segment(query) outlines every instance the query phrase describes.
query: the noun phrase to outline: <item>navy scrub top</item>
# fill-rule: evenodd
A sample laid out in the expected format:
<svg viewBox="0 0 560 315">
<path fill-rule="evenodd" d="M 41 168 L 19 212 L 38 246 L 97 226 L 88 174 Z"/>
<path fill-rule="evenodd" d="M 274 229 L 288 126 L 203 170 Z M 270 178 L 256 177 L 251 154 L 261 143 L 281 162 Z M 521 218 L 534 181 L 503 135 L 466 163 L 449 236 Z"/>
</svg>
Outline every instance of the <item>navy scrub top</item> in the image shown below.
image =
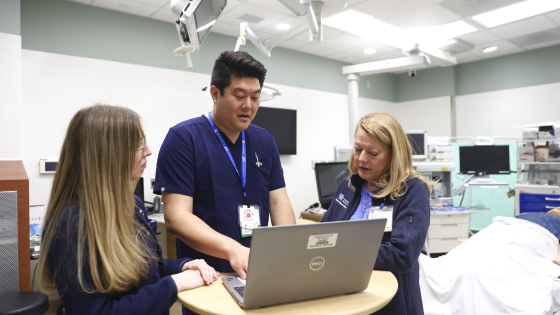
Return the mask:
<svg viewBox="0 0 560 315">
<path fill-rule="evenodd" d="M 235 240 L 244 246 L 250 247 L 251 237 L 242 238 L 238 218 L 238 206 L 245 204 L 240 179 L 218 138 L 211 128 L 207 117 L 201 116 L 178 124 L 170 129 L 160 149 L 157 164 L 154 193 L 159 194 L 164 191 L 193 197 L 193 213 L 218 232 Z M 247 168 L 246 191 L 249 202 L 253 205 L 259 205 L 261 226 L 267 226 L 269 217 L 269 192 L 285 186 L 278 150 L 272 135 L 265 129 L 250 124 L 245 132 L 247 156 Z M 233 272 L 229 261 L 204 254 L 199 252 L 177 239 L 177 258 L 203 259 L 219 272 Z M 224 133 L 221 133 L 233 157 L 240 174 L 241 172 L 241 134 L 234 145 Z M 261 165 L 257 167 L 255 152 Z"/>
</svg>

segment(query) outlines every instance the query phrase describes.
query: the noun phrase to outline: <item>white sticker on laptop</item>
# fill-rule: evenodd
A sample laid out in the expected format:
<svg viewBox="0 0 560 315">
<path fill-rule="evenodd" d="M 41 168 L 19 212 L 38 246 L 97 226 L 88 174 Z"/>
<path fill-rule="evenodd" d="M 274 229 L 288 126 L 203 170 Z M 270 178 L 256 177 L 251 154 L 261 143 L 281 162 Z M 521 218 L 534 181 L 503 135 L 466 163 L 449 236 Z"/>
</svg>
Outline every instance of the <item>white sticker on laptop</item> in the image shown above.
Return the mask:
<svg viewBox="0 0 560 315">
<path fill-rule="evenodd" d="M 308 244 L 307 249 L 315 249 L 322 248 L 335 247 L 338 235 L 338 233 L 332 233 L 334 234 L 313 235 L 309 236 Z"/>
</svg>

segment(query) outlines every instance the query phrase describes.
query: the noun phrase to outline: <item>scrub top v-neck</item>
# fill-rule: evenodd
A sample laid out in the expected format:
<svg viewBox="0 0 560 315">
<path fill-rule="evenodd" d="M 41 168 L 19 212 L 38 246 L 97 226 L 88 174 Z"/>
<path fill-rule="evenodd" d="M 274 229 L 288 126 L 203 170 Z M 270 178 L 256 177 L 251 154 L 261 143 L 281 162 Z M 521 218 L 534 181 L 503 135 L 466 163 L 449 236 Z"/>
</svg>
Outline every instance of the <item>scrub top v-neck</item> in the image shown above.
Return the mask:
<svg viewBox="0 0 560 315">
<path fill-rule="evenodd" d="M 210 126 L 207 117 L 202 116 L 179 123 L 170 129 L 161 147 L 158 158 L 154 193 L 159 194 L 163 191 L 185 195 L 193 197 L 193 213 L 216 231 L 229 237 L 248 247 L 250 247 L 251 237 L 242 238 L 238 218 L 238 206 L 245 204 L 239 177 L 220 141 Z M 260 205 L 261 226 L 267 226 L 269 215 L 269 192 L 285 186 L 278 150 L 271 134 L 266 130 L 251 124 L 245 131 L 247 157 L 245 190 L 250 204 Z M 181 241 L 177 241 L 177 257 L 187 257 L 195 259 L 204 259 L 217 270 L 223 272 L 233 271 L 228 261 L 203 254 L 186 245 Z M 241 134 L 234 144 L 220 131 L 224 141 L 230 151 L 238 170 L 241 170 Z"/>
</svg>

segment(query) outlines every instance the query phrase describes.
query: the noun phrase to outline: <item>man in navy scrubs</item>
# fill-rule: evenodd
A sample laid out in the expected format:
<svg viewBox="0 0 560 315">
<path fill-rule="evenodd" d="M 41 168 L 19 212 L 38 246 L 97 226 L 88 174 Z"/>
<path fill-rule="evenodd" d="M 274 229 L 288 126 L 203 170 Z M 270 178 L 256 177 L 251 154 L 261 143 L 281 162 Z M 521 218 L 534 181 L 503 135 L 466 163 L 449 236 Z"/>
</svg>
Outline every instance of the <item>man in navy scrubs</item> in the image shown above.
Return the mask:
<svg viewBox="0 0 560 315">
<path fill-rule="evenodd" d="M 272 135 L 266 130 L 251 124 L 260 104 L 260 94 L 266 72 L 263 65 L 245 52 L 223 52 L 215 62 L 211 80 L 211 93 L 214 105 L 209 117 L 203 116 L 184 121 L 170 129 L 160 149 L 157 165 L 154 193 L 163 195 L 166 226 L 168 231 L 177 237 L 177 256 L 204 260 L 219 272 L 236 272 L 245 280 L 248 264 L 251 229 L 241 229 L 240 222 L 254 218 L 262 226 L 268 226 L 269 214 L 273 225 L 284 225 L 295 224 L 295 217 L 286 190 L 278 150 Z"/>
</svg>

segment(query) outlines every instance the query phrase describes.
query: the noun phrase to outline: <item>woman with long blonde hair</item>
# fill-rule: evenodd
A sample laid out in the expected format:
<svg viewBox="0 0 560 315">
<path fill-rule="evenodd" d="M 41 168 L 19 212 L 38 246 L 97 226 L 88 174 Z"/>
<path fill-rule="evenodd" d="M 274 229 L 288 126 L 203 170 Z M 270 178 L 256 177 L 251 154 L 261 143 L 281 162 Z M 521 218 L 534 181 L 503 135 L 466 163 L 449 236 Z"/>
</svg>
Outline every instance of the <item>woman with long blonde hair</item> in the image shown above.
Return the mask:
<svg viewBox="0 0 560 315">
<path fill-rule="evenodd" d="M 361 118 L 356 127 L 353 155 L 348 162 L 352 175 L 341 182 L 335 194 L 335 198 L 323 218 L 323 222 L 366 219 L 380 217 L 386 217 L 393 231 L 384 233 L 374 269 L 391 271 L 398 280 L 398 290 L 392 301 L 375 314 L 423 314 L 423 310 L 419 282 L 419 270 L 418 259 L 426 239 L 430 216 L 430 206 L 431 182 L 419 175 L 412 167 L 412 149 L 407 137 L 397 120 L 387 113 L 372 113 Z"/>
<path fill-rule="evenodd" d="M 36 276 L 39 289 L 45 292 L 58 291 L 67 314 L 166 314 L 177 299 L 177 292 L 210 283 L 218 278 L 218 274 L 202 260 L 185 259 L 163 262 L 161 250 L 149 221 L 142 201 L 133 195 L 134 189 L 146 166 L 146 159 L 152 153 L 146 143 L 140 117 L 133 111 L 125 108 L 105 105 L 97 105 L 79 110 L 72 119 L 63 144 L 48 206 L 43 230 L 41 255 L 39 259 Z"/>
</svg>

